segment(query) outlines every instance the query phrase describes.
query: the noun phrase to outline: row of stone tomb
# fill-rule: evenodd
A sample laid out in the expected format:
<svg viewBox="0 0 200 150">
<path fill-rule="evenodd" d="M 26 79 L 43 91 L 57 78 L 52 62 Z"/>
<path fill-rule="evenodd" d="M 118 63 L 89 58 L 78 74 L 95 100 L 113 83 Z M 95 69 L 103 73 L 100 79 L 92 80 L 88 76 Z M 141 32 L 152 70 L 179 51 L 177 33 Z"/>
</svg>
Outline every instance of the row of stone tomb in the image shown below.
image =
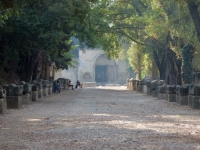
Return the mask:
<svg viewBox="0 0 200 150">
<path fill-rule="evenodd" d="M 26 83 L 23 81 L 22 81 L 19 83 L 15 84 L 11 84 L 7 85 L 8 84 L 3 85 L 3 89 L 0 89 L 0 114 L 5 114 L 7 113 L 7 109 L 17 109 L 21 108 L 23 104 L 29 104 L 33 101 L 38 101 L 39 98 L 43 98 L 45 96 L 51 95 L 53 91 L 53 85 L 55 85 L 57 81 L 58 80 L 60 84 L 63 89 L 68 89 L 68 87 L 67 83 L 68 79 L 62 78 L 60 78 L 58 79 L 53 81 L 49 80 L 44 80 L 34 81 L 31 83 Z"/>
<path fill-rule="evenodd" d="M 127 79 L 127 89 L 143 93 L 149 95 L 150 95 L 153 97 L 157 97 L 158 99 L 162 99 L 166 100 L 170 102 L 176 102 L 181 105 L 187 105 L 191 108 L 196 109 L 200 109 L 200 85 L 190 84 L 185 84 L 181 86 L 179 85 L 167 85 L 164 80 L 143 80 Z"/>
</svg>

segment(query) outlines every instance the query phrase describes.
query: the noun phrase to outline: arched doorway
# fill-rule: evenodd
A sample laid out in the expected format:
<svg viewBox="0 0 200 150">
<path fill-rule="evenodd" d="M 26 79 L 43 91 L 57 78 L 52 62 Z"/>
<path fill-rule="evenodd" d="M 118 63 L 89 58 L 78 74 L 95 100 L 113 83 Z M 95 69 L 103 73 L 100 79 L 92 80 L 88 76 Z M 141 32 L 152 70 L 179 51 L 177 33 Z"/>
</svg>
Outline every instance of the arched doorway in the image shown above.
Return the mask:
<svg viewBox="0 0 200 150">
<path fill-rule="evenodd" d="M 98 83 L 108 83 L 108 82 L 112 83 L 118 80 L 118 66 L 117 66 L 115 61 L 114 60 L 110 60 L 105 56 L 107 55 L 103 54 L 99 56 L 96 61 L 95 66 L 95 81 Z"/>
</svg>

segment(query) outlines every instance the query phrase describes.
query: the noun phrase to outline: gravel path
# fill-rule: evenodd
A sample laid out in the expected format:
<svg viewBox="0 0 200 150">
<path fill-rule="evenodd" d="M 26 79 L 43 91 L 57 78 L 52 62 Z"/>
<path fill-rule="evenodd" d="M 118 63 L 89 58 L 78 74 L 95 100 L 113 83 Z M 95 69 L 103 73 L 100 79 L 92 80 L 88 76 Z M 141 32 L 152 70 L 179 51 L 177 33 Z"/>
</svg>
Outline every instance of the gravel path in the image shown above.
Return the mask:
<svg viewBox="0 0 200 150">
<path fill-rule="evenodd" d="M 122 86 L 104 86 L 106 87 L 86 88 L 73 90 L 68 90 L 64 91 L 60 94 L 54 94 L 44 98 L 39 101 L 27 106 L 23 105 L 23 108 L 19 110 L 9 110 L 5 116 L 0 115 L 0 150 L 135 150 L 133 149 L 142 150 L 200 150 L 200 110 L 192 110 L 185 106 L 181 106 L 175 103 L 170 103 L 163 100 L 158 100 L 152 97 L 139 93 L 126 90 L 126 87 Z"/>
</svg>

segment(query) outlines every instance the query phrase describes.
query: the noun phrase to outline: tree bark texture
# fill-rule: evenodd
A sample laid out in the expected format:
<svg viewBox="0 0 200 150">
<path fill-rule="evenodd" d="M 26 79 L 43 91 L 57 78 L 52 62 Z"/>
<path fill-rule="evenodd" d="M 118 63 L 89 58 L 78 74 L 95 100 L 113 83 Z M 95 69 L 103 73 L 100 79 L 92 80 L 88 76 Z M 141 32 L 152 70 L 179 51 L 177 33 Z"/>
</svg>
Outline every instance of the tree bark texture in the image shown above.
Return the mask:
<svg viewBox="0 0 200 150">
<path fill-rule="evenodd" d="M 197 34 L 197 37 L 200 42 L 200 17 L 198 11 L 198 6 L 199 5 L 195 4 L 195 2 L 188 1 L 187 4 L 188 8 L 194 24 Z"/>
</svg>

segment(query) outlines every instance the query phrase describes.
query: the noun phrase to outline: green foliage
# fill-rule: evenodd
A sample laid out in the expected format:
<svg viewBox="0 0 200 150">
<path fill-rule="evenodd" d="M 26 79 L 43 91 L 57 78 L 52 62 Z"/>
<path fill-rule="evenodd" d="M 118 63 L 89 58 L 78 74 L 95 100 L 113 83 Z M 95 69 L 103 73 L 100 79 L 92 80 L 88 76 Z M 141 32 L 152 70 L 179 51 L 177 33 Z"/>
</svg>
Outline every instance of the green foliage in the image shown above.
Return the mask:
<svg viewBox="0 0 200 150">
<path fill-rule="evenodd" d="M 128 51 L 127 53 L 127 57 L 129 61 L 129 63 L 132 68 L 137 74 L 137 78 L 140 79 L 144 78 L 145 76 L 149 76 L 151 75 L 151 71 L 152 67 L 151 68 L 152 63 L 152 59 L 148 53 L 145 53 L 145 47 L 138 44 L 134 42 L 132 42 L 131 46 Z"/>
</svg>

